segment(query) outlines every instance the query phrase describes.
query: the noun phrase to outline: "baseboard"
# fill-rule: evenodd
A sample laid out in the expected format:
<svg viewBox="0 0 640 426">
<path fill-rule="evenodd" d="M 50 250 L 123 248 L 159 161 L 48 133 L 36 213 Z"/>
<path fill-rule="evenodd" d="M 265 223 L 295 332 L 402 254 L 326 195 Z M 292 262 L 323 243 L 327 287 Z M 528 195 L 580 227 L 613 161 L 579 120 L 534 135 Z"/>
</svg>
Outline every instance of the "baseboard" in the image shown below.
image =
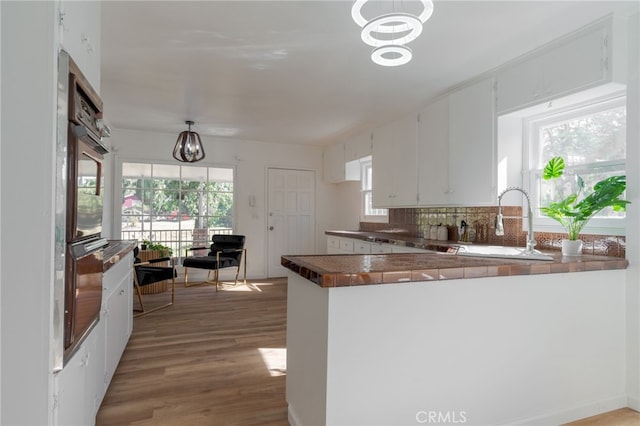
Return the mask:
<svg viewBox="0 0 640 426">
<path fill-rule="evenodd" d="M 288 404 L 288 419 L 290 426 L 296 426 L 301 425 L 301 424 L 297 415 L 296 415 L 294 410 L 290 404 Z"/>
<path fill-rule="evenodd" d="M 627 396 L 627 407 L 628 407 L 637 411 L 640 411 L 640 397 L 636 396 Z"/>
<path fill-rule="evenodd" d="M 543 424 L 548 425 L 558 425 L 586 418 L 628 406 L 628 397 L 625 395 L 620 395 L 578 406 L 529 418 L 509 422 L 504 425 L 539 425 Z"/>
</svg>

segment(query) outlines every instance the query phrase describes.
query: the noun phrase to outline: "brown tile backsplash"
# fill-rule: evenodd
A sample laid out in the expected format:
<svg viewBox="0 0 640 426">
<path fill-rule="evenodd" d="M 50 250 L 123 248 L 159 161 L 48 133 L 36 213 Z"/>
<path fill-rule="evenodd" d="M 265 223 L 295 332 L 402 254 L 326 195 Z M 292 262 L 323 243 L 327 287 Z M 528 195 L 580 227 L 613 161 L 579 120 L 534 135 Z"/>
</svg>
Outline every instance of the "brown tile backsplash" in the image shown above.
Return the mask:
<svg viewBox="0 0 640 426">
<path fill-rule="evenodd" d="M 491 207 L 403 208 L 389 209 L 389 223 L 377 223 L 361 222 L 359 230 L 371 232 L 392 231 L 396 233 L 405 233 L 413 236 L 422 237 L 429 226 L 442 224 L 448 226 L 449 240 L 456 241 L 462 239 L 458 234 L 458 227 L 462 219 L 476 232 L 472 240 L 478 243 L 511 246 L 526 246 L 527 232 L 522 230 L 522 223 L 521 206 L 501 206 L 504 219 L 505 236 L 495 236 L 495 219 L 498 210 L 497 206 Z M 583 254 L 602 255 L 626 258 L 626 238 L 622 236 L 594 235 L 580 235 L 583 242 Z M 559 233 L 541 233 L 534 233 L 537 244 L 536 248 L 543 250 L 561 250 L 561 241 L 565 234 Z"/>
</svg>

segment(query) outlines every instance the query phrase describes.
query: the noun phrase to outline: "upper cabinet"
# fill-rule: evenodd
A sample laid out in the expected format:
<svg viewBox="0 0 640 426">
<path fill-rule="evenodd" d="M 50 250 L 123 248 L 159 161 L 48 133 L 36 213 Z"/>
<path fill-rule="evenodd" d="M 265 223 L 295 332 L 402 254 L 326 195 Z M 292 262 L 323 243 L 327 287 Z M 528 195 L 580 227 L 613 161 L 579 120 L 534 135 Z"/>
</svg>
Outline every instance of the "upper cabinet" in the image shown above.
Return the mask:
<svg viewBox="0 0 640 426">
<path fill-rule="evenodd" d="M 330 146 L 326 147 L 323 153 L 323 159 L 324 181 L 327 183 L 338 183 L 346 181 L 356 181 L 360 179 L 360 159 L 370 156 L 372 151 L 371 142 L 372 137 L 370 133 L 364 133 L 343 143 L 337 143 Z"/>
<path fill-rule="evenodd" d="M 620 25 L 615 27 L 618 33 L 614 34 L 614 20 L 610 18 L 588 27 L 548 46 L 536 51 L 519 61 L 501 68 L 497 73 L 497 110 L 499 114 L 511 112 L 548 101 L 593 87 L 614 82 L 623 83 L 626 77 L 624 55 L 618 53 L 624 50 L 624 27 Z M 615 50 L 613 44 L 614 35 L 616 39 Z"/>
<path fill-rule="evenodd" d="M 449 99 L 446 97 L 431 104 L 420 112 L 418 130 L 418 204 L 423 205 L 445 205 L 449 203 Z"/>
<path fill-rule="evenodd" d="M 59 7 L 59 21 L 60 41 L 62 46 L 69 54 L 96 91 L 100 93 L 100 34 L 101 12 L 101 2 L 95 1 L 70 1 L 62 0 Z"/>
<path fill-rule="evenodd" d="M 491 205 L 496 203 L 496 173 L 495 100 L 493 78 L 488 78 L 454 92 L 447 97 L 431 104 L 420 112 L 418 139 L 418 172 L 419 206 L 461 205 L 470 206 Z"/>
<path fill-rule="evenodd" d="M 373 134 L 372 185 L 373 206 L 377 208 L 392 207 L 404 207 L 417 205 L 417 114 L 411 114 L 375 130 Z"/>
<path fill-rule="evenodd" d="M 449 98 L 449 204 L 470 206 L 491 205 L 497 203 L 496 184 L 497 167 L 496 162 L 496 125 L 494 79 L 488 78 L 452 93 Z"/>
</svg>

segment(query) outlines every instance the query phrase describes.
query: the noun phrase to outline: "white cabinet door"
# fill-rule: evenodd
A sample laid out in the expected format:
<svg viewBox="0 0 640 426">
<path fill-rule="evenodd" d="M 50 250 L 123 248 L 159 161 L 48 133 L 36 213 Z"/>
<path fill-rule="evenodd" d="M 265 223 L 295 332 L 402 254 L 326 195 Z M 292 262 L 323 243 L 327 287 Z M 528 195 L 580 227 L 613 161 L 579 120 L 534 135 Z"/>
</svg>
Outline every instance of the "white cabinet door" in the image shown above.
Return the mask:
<svg viewBox="0 0 640 426">
<path fill-rule="evenodd" d="M 347 238 L 341 238 L 340 241 L 340 252 L 345 253 L 354 253 L 355 248 L 355 240 Z"/>
<path fill-rule="evenodd" d="M 608 42 L 612 28 L 610 20 L 585 29 L 519 62 L 502 68 L 497 74 L 497 112 L 501 114 L 521 109 L 555 99 L 612 81 L 611 62 L 611 47 Z"/>
<path fill-rule="evenodd" d="M 115 265 L 105 273 L 103 280 L 105 313 L 104 317 L 105 327 L 105 368 L 104 379 L 107 386 L 110 382 L 131 334 L 132 328 L 132 310 L 131 306 L 133 275 L 133 254 L 129 253 Z"/>
<path fill-rule="evenodd" d="M 589 31 L 574 39 L 568 40 L 541 57 L 542 70 L 544 74 L 543 91 L 543 96 L 555 98 L 593 86 L 605 82 L 606 75 L 605 68 L 605 45 L 604 41 L 606 34 L 603 27 Z"/>
<path fill-rule="evenodd" d="M 344 238 L 333 236 L 327 236 L 327 254 L 353 254 L 355 249 L 355 243 L 357 240 L 349 238 Z"/>
<path fill-rule="evenodd" d="M 327 236 L 327 253 L 330 254 L 339 254 L 340 252 L 340 240 L 338 237 L 332 236 Z"/>
<path fill-rule="evenodd" d="M 54 378 L 56 392 L 57 405 L 54 416 L 54 424 L 61 426 L 83 426 L 95 424 L 95 418 L 96 410 L 95 406 L 96 388 L 96 374 L 94 363 L 96 334 L 92 332 L 86 339 L 81 346 L 64 367 Z"/>
<path fill-rule="evenodd" d="M 355 242 L 354 240 L 354 253 L 359 254 L 370 254 L 372 251 L 372 244 L 368 242 L 360 240 L 356 240 Z"/>
<path fill-rule="evenodd" d="M 373 136 L 373 157 L 372 161 L 373 171 L 373 206 L 377 208 L 382 207 L 392 207 L 413 206 L 417 205 L 417 114 L 411 114 L 376 130 Z"/>
<path fill-rule="evenodd" d="M 449 204 L 470 206 L 489 205 L 495 204 L 497 199 L 495 178 L 496 174 L 495 102 L 493 78 L 489 78 L 452 93 L 449 98 Z"/>
<path fill-rule="evenodd" d="M 437 205 L 444 205 L 448 204 L 449 182 L 448 176 L 449 170 L 449 105 L 448 96 L 433 103 L 420 112 L 418 130 L 418 200 L 420 206 Z"/>
<path fill-rule="evenodd" d="M 371 254 L 391 253 L 392 249 L 390 245 L 381 243 L 371 243 Z"/>
</svg>

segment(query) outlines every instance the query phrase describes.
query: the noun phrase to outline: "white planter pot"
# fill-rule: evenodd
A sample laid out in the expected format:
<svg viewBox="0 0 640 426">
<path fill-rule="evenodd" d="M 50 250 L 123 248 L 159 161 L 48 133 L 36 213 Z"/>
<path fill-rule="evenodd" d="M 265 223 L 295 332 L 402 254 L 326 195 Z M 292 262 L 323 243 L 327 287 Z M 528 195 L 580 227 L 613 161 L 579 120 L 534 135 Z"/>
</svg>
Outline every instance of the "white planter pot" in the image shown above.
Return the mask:
<svg viewBox="0 0 640 426">
<path fill-rule="evenodd" d="M 562 247 L 562 256 L 582 256 L 582 246 L 583 244 L 581 240 L 572 240 L 564 239 L 561 241 Z"/>
</svg>

